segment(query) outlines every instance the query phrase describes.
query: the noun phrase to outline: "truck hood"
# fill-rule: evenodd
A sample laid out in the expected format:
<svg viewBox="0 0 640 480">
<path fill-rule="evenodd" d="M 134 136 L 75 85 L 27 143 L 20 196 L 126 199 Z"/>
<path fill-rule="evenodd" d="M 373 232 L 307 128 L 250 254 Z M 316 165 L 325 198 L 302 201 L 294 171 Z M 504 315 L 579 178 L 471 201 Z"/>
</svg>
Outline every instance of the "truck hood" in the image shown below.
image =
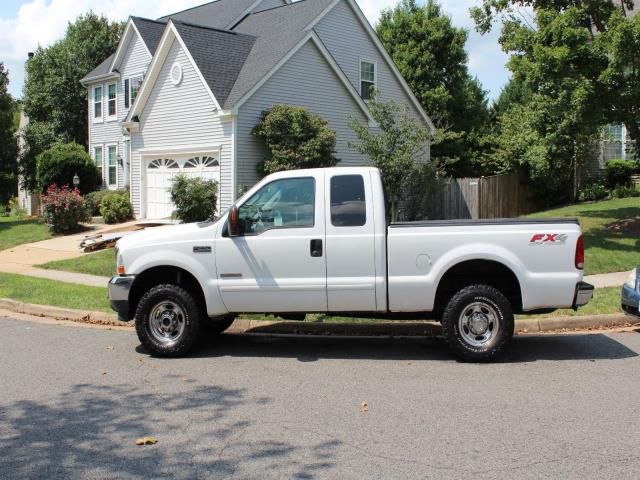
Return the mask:
<svg viewBox="0 0 640 480">
<path fill-rule="evenodd" d="M 204 236 L 213 238 L 212 232 L 208 235 L 204 233 L 205 230 L 210 231 L 214 224 L 211 222 L 200 222 L 198 223 L 190 223 L 149 228 L 127 235 L 118 240 L 117 245 L 120 250 L 139 247 L 143 245 L 147 246 L 186 240 L 196 240 Z"/>
</svg>

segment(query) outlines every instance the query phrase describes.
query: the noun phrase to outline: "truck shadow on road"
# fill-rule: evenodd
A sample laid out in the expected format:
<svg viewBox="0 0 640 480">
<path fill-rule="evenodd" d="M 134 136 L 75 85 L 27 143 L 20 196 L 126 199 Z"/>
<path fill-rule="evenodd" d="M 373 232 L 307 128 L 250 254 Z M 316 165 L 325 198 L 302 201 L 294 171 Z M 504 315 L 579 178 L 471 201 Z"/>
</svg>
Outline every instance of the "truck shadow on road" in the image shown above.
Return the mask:
<svg viewBox="0 0 640 480">
<path fill-rule="evenodd" d="M 411 360 L 456 361 L 444 340 L 436 337 L 367 337 L 253 334 L 224 334 L 217 337 L 208 337 L 192 355 L 196 357 L 256 357 L 295 358 L 302 362 L 311 362 L 323 359 Z M 506 353 L 498 363 L 517 363 L 541 361 L 590 360 L 617 360 L 638 357 L 637 353 L 608 335 L 598 334 L 529 335 L 517 335 Z"/>
</svg>

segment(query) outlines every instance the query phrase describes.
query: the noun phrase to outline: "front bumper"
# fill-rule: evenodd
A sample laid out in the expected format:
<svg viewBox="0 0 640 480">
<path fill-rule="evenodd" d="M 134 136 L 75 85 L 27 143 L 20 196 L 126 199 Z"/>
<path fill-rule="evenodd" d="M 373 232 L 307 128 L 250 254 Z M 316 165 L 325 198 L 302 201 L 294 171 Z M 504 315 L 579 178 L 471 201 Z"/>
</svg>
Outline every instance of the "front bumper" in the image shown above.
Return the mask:
<svg viewBox="0 0 640 480">
<path fill-rule="evenodd" d="M 118 313 L 118 319 L 122 321 L 127 321 L 131 320 L 131 317 L 129 309 L 129 295 L 135 276 L 115 276 L 110 279 L 108 286 L 108 296 L 112 309 Z"/>
<path fill-rule="evenodd" d="M 580 281 L 576 286 L 574 297 L 573 308 L 577 308 L 585 305 L 592 299 L 594 290 L 594 286 L 588 283 Z"/>
<path fill-rule="evenodd" d="M 636 289 L 629 286 L 625 284 L 622 288 L 621 297 L 621 309 L 628 315 L 640 320 L 640 292 Z"/>
</svg>

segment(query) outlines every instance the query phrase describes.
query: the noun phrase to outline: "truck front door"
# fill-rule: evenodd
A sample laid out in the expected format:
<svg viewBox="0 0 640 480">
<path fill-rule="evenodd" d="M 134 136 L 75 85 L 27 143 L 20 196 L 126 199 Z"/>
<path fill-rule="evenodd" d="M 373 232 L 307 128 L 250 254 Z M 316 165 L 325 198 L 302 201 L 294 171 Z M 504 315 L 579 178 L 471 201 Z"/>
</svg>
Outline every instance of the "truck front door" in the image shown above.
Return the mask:
<svg viewBox="0 0 640 480">
<path fill-rule="evenodd" d="M 221 236 L 217 241 L 215 255 L 221 295 L 226 308 L 232 312 L 322 312 L 327 310 L 325 237 L 324 204 L 324 172 L 320 171 L 303 177 L 280 178 L 264 185 L 237 209 L 242 233 L 236 237 Z"/>
</svg>

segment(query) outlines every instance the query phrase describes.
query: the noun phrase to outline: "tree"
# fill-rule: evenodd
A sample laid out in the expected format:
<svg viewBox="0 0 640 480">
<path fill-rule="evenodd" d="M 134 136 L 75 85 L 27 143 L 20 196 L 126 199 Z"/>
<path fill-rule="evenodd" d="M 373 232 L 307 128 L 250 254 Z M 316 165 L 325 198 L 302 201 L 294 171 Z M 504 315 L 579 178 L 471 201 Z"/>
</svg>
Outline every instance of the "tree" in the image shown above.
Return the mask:
<svg viewBox="0 0 640 480">
<path fill-rule="evenodd" d="M 8 83 L 9 85 L 8 72 L 0 61 L 0 205 L 6 204 L 9 198 L 15 195 L 17 190 L 16 186 L 17 158 L 17 145 L 13 120 L 15 105 L 13 98 L 8 92 Z"/>
<path fill-rule="evenodd" d="M 354 118 L 349 118 L 349 125 L 358 137 L 359 143 L 348 145 L 363 155 L 369 157 L 373 165 L 380 169 L 383 183 L 385 188 L 385 198 L 387 215 L 391 221 L 397 220 L 399 207 L 403 199 L 406 187 L 416 175 L 435 175 L 435 170 L 426 171 L 425 167 L 419 167 L 417 162 L 425 158 L 431 136 L 431 132 L 408 113 L 408 106 L 394 102 L 379 102 L 377 92 L 369 102 L 369 110 L 378 127 L 374 129 Z"/>
<path fill-rule="evenodd" d="M 88 193 L 95 190 L 97 175 L 97 167 L 85 149 L 80 145 L 72 142 L 65 144 L 57 143 L 37 156 L 37 174 L 38 186 L 43 193 L 52 185 L 65 186 L 73 187 L 73 180 L 75 175 L 78 175 L 80 183 L 79 186 L 80 193 Z"/>
<path fill-rule="evenodd" d="M 460 176 L 472 174 L 478 169 L 477 157 L 489 119 L 486 95 L 478 80 L 471 76 L 467 68 L 468 56 L 464 48 L 468 37 L 466 30 L 452 26 L 451 18 L 444 14 L 439 4 L 433 0 L 428 0 L 424 6 L 418 5 L 416 0 L 403 0 L 392 9 L 384 10 L 376 28 L 379 37 L 400 71 L 416 95 L 422 106 L 429 114 L 440 131 L 439 139 L 432 147 L 432 157 L 451 174 Z"/>
<path fill-rule="evenodd" d="M 39 47 L 26 64 L 26 76 L 23 99 L 25 112 L 29 119 L 29 132 L 25 134 L 25 140 L 28 146 L 25 158 L 21 158 L 21 170 L 27 187 L 33 188 L 35 175 L 35 157 L 51 146 L 54 141 L 65 142 L 75 142 L 86 147 L 88 139 L 88 113 L 87 90 L 78 82 L 102 61 L 116 50 L 122 30 L 122 24 L 109 21 L 106 17 L 90 12 L 77 18 L 75 22 L 69 24 L 64 38 L 47 48 Z"/>
<path fill-rule="evenodd" d="M 263 140 L 267 148 L 268 155 L 258 166 L 259 172 L 265 175 L 285 170 L 308 168 L 330 167 L 336 165 L 337 161 L 335 155 L 336 133 L 330 129 L 328 123 L 320 117 L 311 113 L 304 108 L 288 105 L 274 105 L 271 110 L 263 112 L 260 122 L 252 130 L 253 135 Z"/>
</svg>

